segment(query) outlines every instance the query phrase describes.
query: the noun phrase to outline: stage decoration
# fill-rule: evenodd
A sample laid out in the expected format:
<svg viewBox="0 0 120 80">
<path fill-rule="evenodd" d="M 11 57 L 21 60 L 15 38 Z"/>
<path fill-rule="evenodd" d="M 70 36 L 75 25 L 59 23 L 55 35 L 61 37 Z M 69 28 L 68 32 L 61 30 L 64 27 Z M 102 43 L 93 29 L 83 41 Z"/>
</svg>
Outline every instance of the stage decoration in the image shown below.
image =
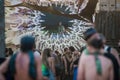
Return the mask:
<svg viewBox="0 0 120 80">
<path fill-rule="evenodd" d="M 14 36 L 12 36 L 11 41 L 12 44 L 19 45 L 19 39 L 25 35 L 31 35 L 35 37 L 36 39 L 36 48 L 42 50 L 46 48 L 50 48 L 54 50 L 58 50 L 63 51 L 64 48 L 66 47 L 73 46 L 77 49 L 79 50 L 80 48 L 81 47 L 85 45 L 85 42 L 83 38 L 83 32 L 87 29 L 93 25 L 86 19 L 82 20 L 81 20 L 69 17 L 71 15 L 77 14 L 78 13 L 78 9 L 75 1 L 73 0 L 52 0 L 39 0 L 42 2 L 38 2 L 37 6 L 38 5 L 42 5 L 44 8 L 49 6 L 49 9 L 46 10 L 50 11 L 53 9 L 57 11 L 54 12 L 53 10 L 50 14 L 46 11 L 42 11 L 31 9 L 28 7 L 21 7 L 18 5 L 22 3 L 21 2 L 17 2 L 17 4 L 15 4 L 18 7 L 11 7 L 12 9 L 11 11 L 7 6 L 6 9 L 6 18 L 8 18 L 5 22 L 10 24 L 10 27 L 5 29 L 7 30 L 6 34 L 11 31 L 13 32 Z M 36 2 L 30 2 L 30 0 L 28 2 L 28 3 L 32 4 L 36 4 Z M 11 18 L 9 17 L 14 16 L 12 21 Z M 25 5 L 27 5 L 27 3 L 22 4 Z M 27 2 L 28 1 L 26 0 L 23 2 Z M 10 2 L 13 4 L 15 3 L 14 2 Z M 9 39 L 7 38 L 8 40 L 10 41 L 10 37 Z M 8 13 L 9 11 L 10 13 L 10 14 Z M 78 17 L 81 18 L 83 17 Z M 53 13 L 55 14 L 52 14 Z M 66 15 L 67 14 L 69 15 Z"/>
</svg>

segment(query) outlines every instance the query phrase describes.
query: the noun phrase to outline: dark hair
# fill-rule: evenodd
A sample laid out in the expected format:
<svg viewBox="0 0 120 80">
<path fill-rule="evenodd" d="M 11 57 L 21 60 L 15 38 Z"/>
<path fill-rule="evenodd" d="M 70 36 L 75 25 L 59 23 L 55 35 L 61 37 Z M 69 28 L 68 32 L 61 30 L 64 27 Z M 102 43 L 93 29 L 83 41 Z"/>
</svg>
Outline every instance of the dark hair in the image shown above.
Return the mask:
<svg viewBox="0 0 120 80">
<path fill-rule="evenodd" d="M 68 49 L 69 48 L 64 48 L 64 52 L 66 52 Z"/>
<path fill-rule="evenodd" d="M 103 40 L 105 40 L 106 39 L 104 35 L 103 34 L 99 34 L 100 38 Z"/>
<path fill-rule="evenodd" d="M 37 51 L 41 56 L 41 51 L 39 50 L 34 50 Z"/>
<path fill-rule="evenodd" d="M 83 34 L 84 34 L 84 38 L 86 41 L 90 38 L 96 33 L 98 32 L 93 28 L 90 28 L 86 30 Z"/>
<path fill-rule="evenodd" d="M 45 49 L 44 50 L 42 56 L 42 63 L 48 68 L 49 68 L 48 57 L 51 57 L 51 49 L 47 48 Z"/>
<path fill-rule="evenodd" d="M 95 48 L 95 49 L 99 49 L 103 48 L 103 44 L 102 39 L 94 39 L 90 41 L 88 41 L 88 45 L 89 45 Z"/>
<path fill-rule="evenodd" d="M 44 54 L 48 57 L 52 56 L 50 55 L 51 49 L 50 48 L 46 48 L 45 50 L 44 48 L 43 54 L 44 56 Z"/>
<path fill-rule="evenodd" d="M 59 54 L 59 51 L 56 50 L 55 53 L 58 54 Z"/>
<path fill-rule="evenodd" d="M 69 49 L 70 51 L 74 52 L 75 50 L 76 49 L 72 46 L 70 46 Z"/>
<path fill-rule="evenodd" d="M 9 52 L 8 51 L 8 48 L 5 48 L 5 53 Z"/>
<path fill-rule="evenodd" d="M 13 51 L 12 48 L 8 48 L 9 54 L 9 55 L 13 55 Z"/>
<path fill-rule="evenodd" d="M 20 45 L 21 43 L 20 48 L 20 50 L 23 52 L 27 52 L 33 50 L 34 47 L 35 49 L 35 38 L 31 36 L 24 36 L 21 40 Z"/>
<path fill-rule="evenodd" d="M 86 46 L 82 46 L 84 47 L 81 47 L 80 52 L 82 53 L 86 48 Z"/>
</svg>

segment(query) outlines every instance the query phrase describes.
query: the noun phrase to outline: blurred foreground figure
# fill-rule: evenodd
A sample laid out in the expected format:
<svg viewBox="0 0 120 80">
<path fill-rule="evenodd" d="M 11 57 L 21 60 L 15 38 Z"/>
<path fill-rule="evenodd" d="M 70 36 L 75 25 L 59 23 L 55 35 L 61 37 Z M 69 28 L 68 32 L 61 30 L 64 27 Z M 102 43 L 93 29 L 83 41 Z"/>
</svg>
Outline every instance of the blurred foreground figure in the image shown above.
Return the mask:
<svg viewBox="0 0 120 80">
<path fill-rule="evenodd" d="M 120 79 L 119 74 L 119 67 L 120 69 L 119 65 L 120 61 L 119 59 L 119 55 L 117 51 L 113 48 L 105 44 L 106 40 L 104 36 L 101 34 L 100 33 L 100 37 L 103 43 L 103 48 L 102 52 L 104 56 L 112 61 L 113 66 L 114 80 L 119 80 Z"/>
<path fill-rule="evenodd" d="M 108 45 L 106 45 L 106 39 L 104 35 L 100 34 L 100 38 L 103 40 L 104 46 L 104 51 L 105 53 L 109 53 L 113 55 L 116 59 L 120 67 L 120 62 L 119 55 L 118 51 L 114 48 Z"/>
<path fill-rule="evenodd" d="M 37 53 L 37 56 L 34 52 L 35 46 L 35 39 L 32 37 L 30 36 L 26 36 L 22 38 L 20 44 L 20 51 L 15 54 L 10 58 L 5 61 L 0 67 L 0 80 L 43 80 L 41 68 L 41 59 L 39 54 L 39 57 Z M 5 72 L 6 74 L 7 79 L 5 79 L 5 77 L 3 75 Z"/>
<path fill-rule="evenodd" d="M 88 43 L 87 47 L 83 52 L 80 59 L 78 71 L 78 76 L 77 80 L 113 80 L 113 69 L 112 62 L 108 59 L 103 56 L 102 55 L 101 50 L 103 46 L 102 40 L 94 39 L 87 42 L 87 45 Z"/>
<path fill-rule="evenodd" d="M 102 54 L 103 44 L 102 40 L 101 40 L 99 35 L 95 29 L 91 28 L 87 30 L 84 34 L 85 39 L 87 43 L 86 48 L 84 49 L 82 54 L 80 58 L 78 69 L 78 73 L 77 80 L 113 80 L 113 68 L 112 63 L 109 59 L 104 57 Z"/>
</svg>

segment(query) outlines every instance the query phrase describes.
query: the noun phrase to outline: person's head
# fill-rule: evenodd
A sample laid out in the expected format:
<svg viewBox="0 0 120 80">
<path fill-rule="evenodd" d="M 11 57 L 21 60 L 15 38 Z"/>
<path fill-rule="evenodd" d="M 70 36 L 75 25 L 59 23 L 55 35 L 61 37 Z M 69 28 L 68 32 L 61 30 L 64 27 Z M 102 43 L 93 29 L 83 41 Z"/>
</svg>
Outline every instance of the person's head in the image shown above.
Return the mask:
<svg viewBox="0 0 120 80">
<path fill-rule="evenodd" d="M 87 29 L 84 33 L 84 37 L 85 41 L 89 41 L 90 40 L 99 38 L 99 34 L 97 32 L 94 28 L 91 28 Z"/>
<path fill-rule="evenodd" d="M 64 48 L 64 52 L 67 53 L 69 53 L 69 49 L 68 48 Z"/>
<path fill-rule="evenodd" d="M 70 52 L 74 52 L 75 50 L 76 49 L 72 46 L 69 47 Z"/>
<path fill-rule="evenodd" d="M 13 51 L 12 48 L 8 48 L 9 54 L 9 55 L 13 55 Z"/>
<path fill-rule="evenodd" d="M 55 52 L 58 56 L 60 54 L 59 51 L 56 50 Z"/>
<path fill-rule="evenodd" d="M 7 58 L 9 56 L 9 52 L 8 48 L 5 48 L 5 53 Z"/>
<path fill-rule="evenodd" d="M 44 49 L 42 56 L 43 57 L 47 57 L 47 58 L 51 56 L 51 54 L 52 50 L 49 48 L 45 48 L 47 49 Z"/>
<path fill-rule="evenodd" d="M 90 41 L 88 41 L 87 45 L 88 43 L 88 48 L 91 53 L 98 51 L 102 51 L 101 50 L 103 47 L 103 43 L 101 39 L 94 39 Z"/>
<path fill-rule="evenodd" d="M 42 54 L 42 63 L 47 67 L 49 67 L 48 60 L 49 57 L 51 57 L 51 49 L 48 48 L 44 49 L 44 50 Z"/>
<path fill-rule="evenodd" d="M 35 38 L 31 36 L 25 36 L 21 38 L 20 45 L 20 49 L 21 51 L 26 53 L 35 49 Z"/>
<path fill-rule="evenodd" d="M 8 48 L 5 48 L 5 53 L 8 53 Z"/>
</svg>

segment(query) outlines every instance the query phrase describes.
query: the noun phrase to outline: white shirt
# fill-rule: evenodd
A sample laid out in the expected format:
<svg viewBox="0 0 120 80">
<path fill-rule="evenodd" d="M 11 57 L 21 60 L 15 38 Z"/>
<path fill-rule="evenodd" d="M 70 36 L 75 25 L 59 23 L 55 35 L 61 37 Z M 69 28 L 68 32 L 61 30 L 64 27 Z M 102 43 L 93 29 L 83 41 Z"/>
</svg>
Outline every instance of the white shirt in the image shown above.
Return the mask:
<svg viewBox="0 0 120 80">
<path fill-rule="evenodd" d="M 40 56 L 40 53 L 37 51 L 36 51 L 33 53 L 37 56 Z"/>
<path fill-rule="evenodd" d="M 105 53 L 109 52 L 106 50 L 110 47 L 106 45 L 105 44 L 104 51 Z"/>
</svg>

